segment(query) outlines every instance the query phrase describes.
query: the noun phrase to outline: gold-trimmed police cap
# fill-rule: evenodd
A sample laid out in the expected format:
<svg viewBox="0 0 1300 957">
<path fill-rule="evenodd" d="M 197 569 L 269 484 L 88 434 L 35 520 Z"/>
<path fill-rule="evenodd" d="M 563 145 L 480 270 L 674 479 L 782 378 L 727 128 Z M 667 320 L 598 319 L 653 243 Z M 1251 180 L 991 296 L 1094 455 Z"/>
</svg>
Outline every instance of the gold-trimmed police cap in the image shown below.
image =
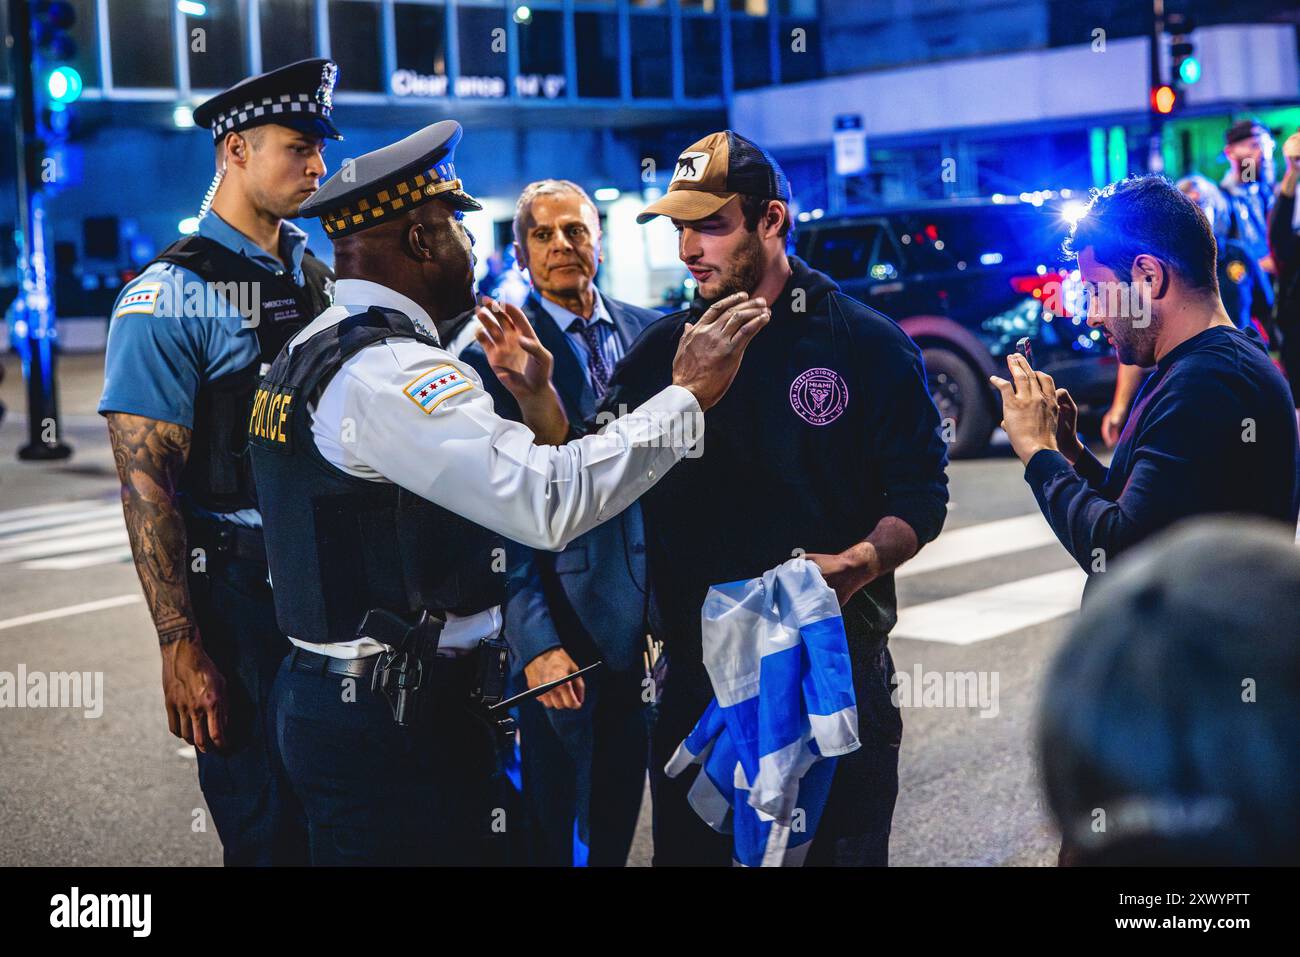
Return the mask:
<svg viewBox="0 0 1300 957">
<path fill-rule="evenodd" d="M 333 93 L 338 71 L 333 60 L 314 58 L 299 61 L 247 79 L 205 101 L 192 112 L 195 125 L 211 129 L 215 142 L 220 142 L 227 134 L 266 124 L 276 124 L 325 138 L 342 139 L 342 135 L 332 121 Z"/>
<path fill-rule="evenodd" d="M 482 209 L 482 205 L 464 190 L 454 168 L 454 151 L 464 132 L 458 122 L 448 120 L 432 124 L 398 142 L 361 156 L 338 170 L 300 207 L 299 216 L 318 216 L 328 236 L 335 239 L 381 223 L 433 199 L 442 200 L 457 210 L 470 211 Z"/>
</svg>

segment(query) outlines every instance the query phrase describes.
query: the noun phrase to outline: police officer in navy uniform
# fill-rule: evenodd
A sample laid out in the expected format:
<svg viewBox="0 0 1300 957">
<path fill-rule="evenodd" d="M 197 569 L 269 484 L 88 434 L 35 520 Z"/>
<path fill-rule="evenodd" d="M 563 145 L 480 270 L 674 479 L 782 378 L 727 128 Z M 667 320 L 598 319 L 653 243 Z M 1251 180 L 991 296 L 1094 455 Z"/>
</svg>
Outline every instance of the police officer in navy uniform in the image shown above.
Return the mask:
<svg viewBox="0 0 1300 957">
<path fill-rule="evenodd" d="M 277 737 L 289 777 L 307 812 L 313 864 L 477 863 L 500 851 L 490 840 L 512 826 L 490 802 L 497 738 L 485 706 L 504 683 L 507 656 L 500 635 L 504 571 L 501 536 L 553 551 L 621 511 L 669 470 L 699 438 L 704 412 L 730 384 L 746 344 L 765 322 L 765 309 L 748 306 L 715 309 L 688 335 L 674 365 L 672 382 L 607 430 L 564 445 L 569 425 L 549 378 L 553 361 L 522 313 L 510 306 L 479 310 L 479 343 L 522 411 L 523 424 L 498 416 L 477 372 L 439 346 L 437 329 L 473 305 L 473 253 L 461 214 L 480 208 L 455 175 L 453 151 L 463 132 L 446 120 L 354 161 L 349 177 L 333 176 L 302 209 L 319 217 L 335 245 L 336 302 L 293 338 L 260 385 L 248 425 L 279 623 L 295 647 L 282 665 L 273 692 Z"/>
<path fill-rule="evenodd" d="M 216 175 L 201 208 L 198 231 L 171 244 L 122 290 L 114 308 L 106 354 L 105 385 L 98 411 L 107 416 L 135 563 L 162 647 L 164 696 L 170 731 L 196 747 L 199 778 L 228 865 L 306 862 L 305 820 L 288 787 L 264 719 L 270 684 L 289 645 L 276 627 L 259 515 L 246 448 L 246 426 L 256 382 L 288 339 L 328 305 L 332 272 L 306 249 L 306 234 L 287 221 L 319 186 L 324 139 L 341 138 L 331 119 L 335 63 L 312 58 L 245 80 L 195 109 L 195 124 L 211 129 L 216 150 Z"/>
</svg>

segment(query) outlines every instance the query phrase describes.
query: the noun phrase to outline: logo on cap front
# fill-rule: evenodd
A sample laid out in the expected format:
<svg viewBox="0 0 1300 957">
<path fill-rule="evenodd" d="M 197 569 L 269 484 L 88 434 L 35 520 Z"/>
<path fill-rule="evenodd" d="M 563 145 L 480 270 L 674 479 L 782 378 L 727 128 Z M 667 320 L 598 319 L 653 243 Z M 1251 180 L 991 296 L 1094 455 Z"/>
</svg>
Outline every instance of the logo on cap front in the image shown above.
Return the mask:
<svg viewBox="0 0 1300 957">
<path fill-rule="evenodd" d="M 799 416 L 811 424 L 820 426 L 831 423 L 842 414 L 848 402 L 848 390 L 842 377 L 834 371 L 826 368 L 812 368 L 799 375 L 792 384 L 790 390 L 790 405 Z"/>
<path fill-rule="evenodd" d="M 314 98 L 324 111 L 332 111 L 332 94 L 337 78 L 337 65 L 332 62 L 327 62 L 323 65 L 320 82 Z"/>
<path fill-rule="evenodd" d="M 674 173 L 669 184 L 681 181 L 698 181 L 703 178 L 708 165 L 710 154 L 706 152 L 689 151 L 681 154 L 677 160 Z"/>
</svg>

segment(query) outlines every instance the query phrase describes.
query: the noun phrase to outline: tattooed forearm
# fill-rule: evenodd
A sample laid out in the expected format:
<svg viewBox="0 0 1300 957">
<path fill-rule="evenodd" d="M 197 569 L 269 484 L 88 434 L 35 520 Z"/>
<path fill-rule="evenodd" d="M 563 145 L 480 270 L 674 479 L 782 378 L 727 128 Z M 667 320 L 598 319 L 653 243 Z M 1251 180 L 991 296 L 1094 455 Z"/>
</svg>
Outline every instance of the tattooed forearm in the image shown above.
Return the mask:
<svg viewBox="0 0 1300 957">
<path fill-rule="evenodd" d="M 112 413 L 107 416 L 110 439 L 121 486 L 121 497 L 136 569 L 162 646 L 189 636 L 195 631 L 186 574 L 187 543 L 184 523 L 176 501 L 177 483 L 189 452 L 191 431 L 178 425 L 135 415 Z"/>
</svg>

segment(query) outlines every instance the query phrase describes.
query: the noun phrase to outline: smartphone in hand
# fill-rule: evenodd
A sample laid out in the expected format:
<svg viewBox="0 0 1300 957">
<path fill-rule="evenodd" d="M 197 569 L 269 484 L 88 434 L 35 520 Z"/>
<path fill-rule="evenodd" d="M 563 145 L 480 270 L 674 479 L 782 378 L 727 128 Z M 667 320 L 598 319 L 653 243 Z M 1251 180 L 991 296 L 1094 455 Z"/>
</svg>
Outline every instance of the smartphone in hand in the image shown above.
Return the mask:
<svg viewBox="0 0 1300 957">
<path fill-rule="evenodd" d="M 1015 348 L 1017 352 L 1021 354 L 1029 365 L 1031 369 L 1034 367 L 1032 349 L 1029 337 L 1023 337 L 1017 341 Z"/>
</svg>

